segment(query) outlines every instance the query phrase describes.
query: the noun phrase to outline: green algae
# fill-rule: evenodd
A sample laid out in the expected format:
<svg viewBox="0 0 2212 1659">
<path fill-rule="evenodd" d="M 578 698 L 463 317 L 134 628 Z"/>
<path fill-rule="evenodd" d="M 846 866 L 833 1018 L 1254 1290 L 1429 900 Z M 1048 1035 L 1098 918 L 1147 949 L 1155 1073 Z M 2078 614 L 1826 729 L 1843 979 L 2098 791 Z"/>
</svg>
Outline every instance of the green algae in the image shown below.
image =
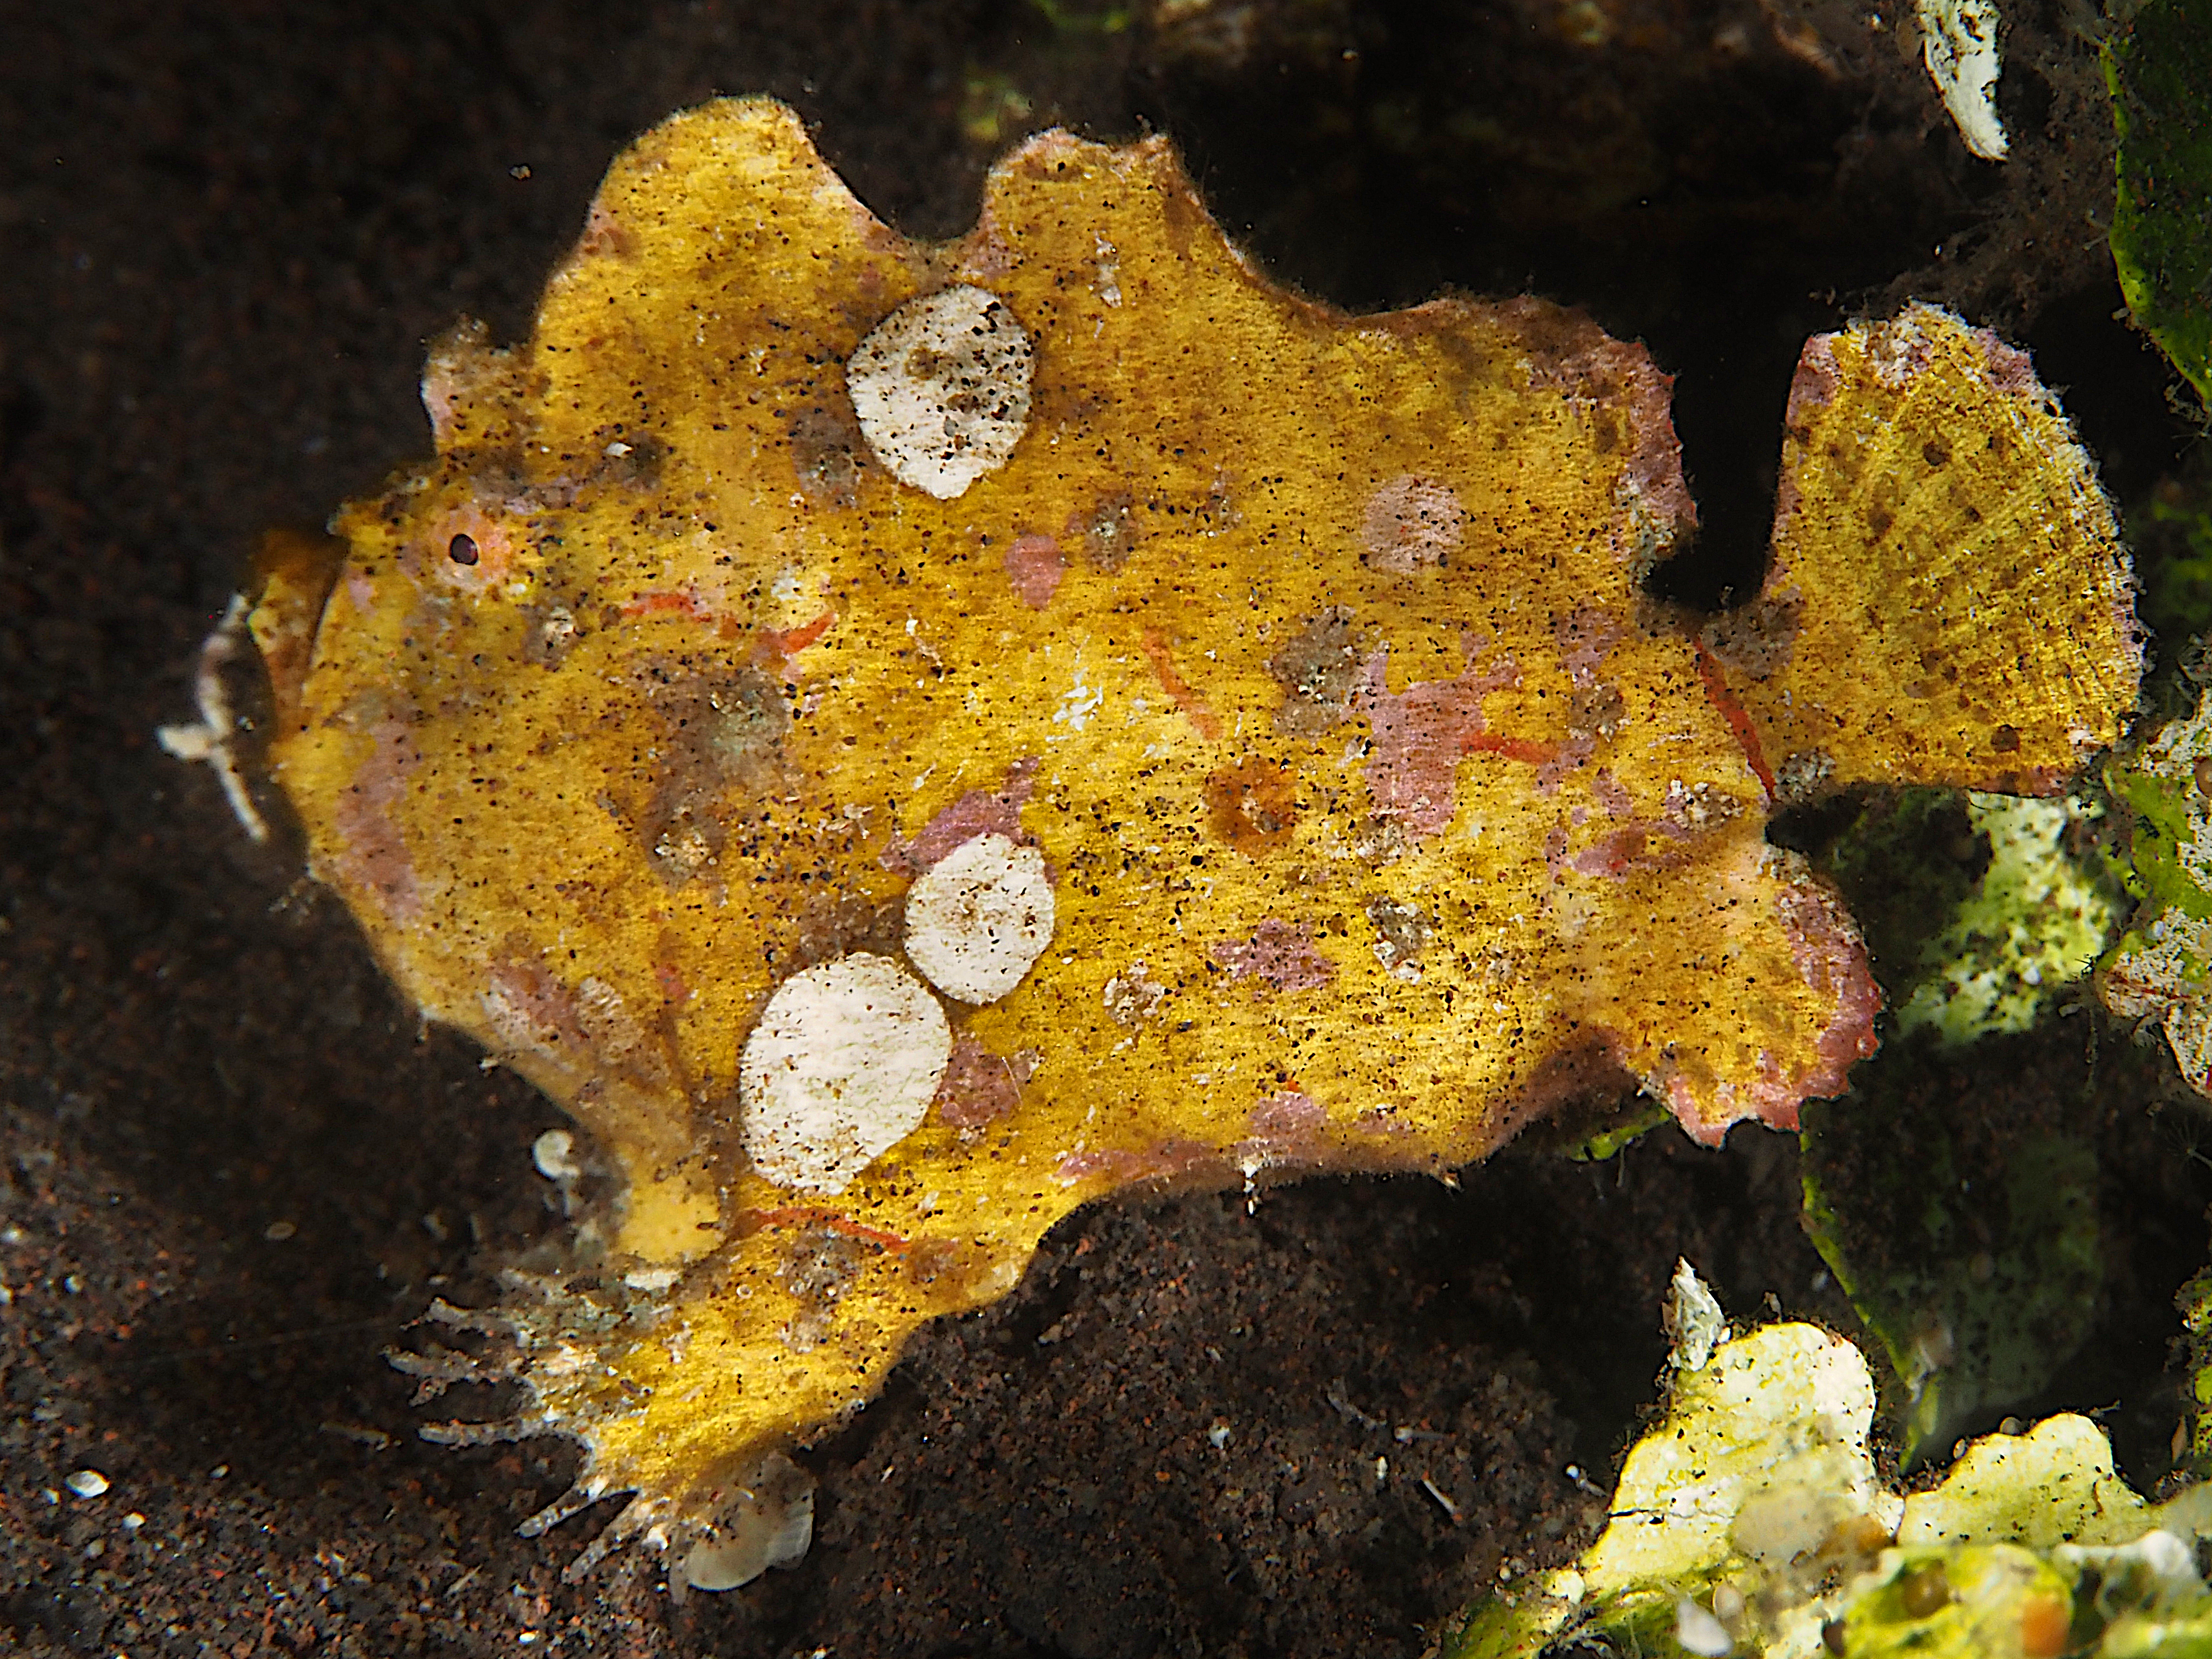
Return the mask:
<svg viewBox="0 0 2212 1659">
<path fill-rule="evenodd" d="M 2121 285 L 2135 321 L 2153 337 L 2202 398 L 2212 404 L 2212 14 L 2195 0 L 2147 0 L 2130 10 L 2102 51 L 2118 142 L 2116 202 L 2110 240 Z"/>
<path fill-rule="evenodd" d="M 2187 1281 L 2176 1294 L 2175 1304 L 2183 1321 L 2185 1364 L 2190 1381 L 2191 1423 L 2185 1461 L 2190 1472 L 2201 1480 L 2212 1473 L 2212 1268 L 2206 1268 Z"/>
<path fill-rule="evenodd" d="M 2138 610 L 2171 663 L 2192 639 L 2212 631 L 2212 479 L 2184 476 L 2164 478 L 2142 508 L 2132 517 L 2141 584 Z"/>
<path fill-rule="evenodd" d="M 2106 1006 L 2122 1018 L 2160 1024 L 2184 1079 L 2203 1094 L 2212 1082 L 2212 1006 L 2205 994 L 2212 972 L 2212 805 L 2199 773 L 2212 778 L 2212 695 L 2207 695 L 2190 719 L 2171 722 L 2142 749 L 2114 758 L 2106 768 L 2106 786 L 2132 816 L 2128 885 L 2140 903 L 2126 931 L 2098 966 L 2098 985 Z"/>
<path fill-rule="evenodd" d="M 2035 1393 L 2077 1348 L 2090 1329 L 2103 1279 L 2094 1146 L 2044 1114 L 2008 1121 L 1977 1110 L 1978 1064 L 1964 1077 L 1928 1076 L 1934 1060 L 1925 1040 L 1897 1048 L 1861 1075 L 1856 1097 L 1842 1105 L 1808 1105 L 1802 1157 L 1805 1224 L 1814 1243 L 1887 1355 L 1904 1395 L 1898 1402 L 1907 1465 L 1946 1448 L 1961 1430 Z M 1992 1076 L 2004 1073 L 1994 1052 L 1976 1057 Z"/>
<path fill-rule="evenodd" d="M 1870 957 L 1902 1034 L 1925 1030 L 1949 1047 L 2030 1029 L 2092 969 L 2126 906 L 2126 890 L 2100 845 L 2103 805 L 2083 795 L 2045 799 L 1911 787 L 1872 796 L 1825 848 L 1817 862 L 1844 891 L 1866 934 Z"/>
<path fill-rule="evenodd" d="M 1966 801 L 1969 820 L 1990 848 L 1990 862 L 1975 890 L 1954 908 L 1948 925 L 1923 945 L 1910 993 L 1901 995 L 1897 1029 L 1905 1033 L 1925 1028 L 1948 1044 L 1963 1044 L 1993 1033 L 2027 1031 L 2064 990 L 2090 972 L 2125 902 L 2118 883 L 2094 852 L 2080 852 L 2103 807 L 2083 799 L 2033 799 L 1969 792 Z"/>
<path fill-rule="evenodd" d="M 1808 1103 L 1801 1118 L 1804 1225 L 1892 1364 L 1907 1462 L 1916 1462 L 2041 1388 L 2087 1334 L 2102 1282 L 2094 1149 L 2056 1092 L 2016 1087 L 2021 1072 L 2045 1075 L 2036 1031 L 2074 994 L 2122 916 L 2128 896 L 2103 844 L 2109 830 L 2103 805 L 2085 795 L 2040 799 L 1921 788 L 1869 796 L 1817 855 L 1864 921 L 1872 959 L 1894 1013 L 1884 1054 L 1858 1071 L 1848 1101 Z"/>
</svg>

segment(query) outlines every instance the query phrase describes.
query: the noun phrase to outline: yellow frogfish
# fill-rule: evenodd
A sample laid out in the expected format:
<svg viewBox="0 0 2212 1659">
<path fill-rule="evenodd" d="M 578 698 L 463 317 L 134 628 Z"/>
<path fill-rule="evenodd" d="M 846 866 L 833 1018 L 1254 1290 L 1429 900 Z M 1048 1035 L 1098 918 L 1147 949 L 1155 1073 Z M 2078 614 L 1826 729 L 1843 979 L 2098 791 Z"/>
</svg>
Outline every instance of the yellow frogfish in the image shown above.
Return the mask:
<svg viewBox="0 0 2212 1659">
<path fill-rule="evenodd" d="M 538 1085 L 586 1130 L 620 1188 L 559 1275 L 516 1275 L 500 1308 L 441 1316 L 492 1331 L 520 1396 L 514 1417 L 443 1437 L 565 1433 L 586 1449 L 576 1490 L 526 1526 L 539 1531 L 604 1495 L 634 1494 L 582 1564 L 626 1535 L 685 1548 L 690 1583 L 732 1583 L 724 1552 L 787 1446 L 867 1401 L 919 1324 L 1006 1293 L 1055 1221 L 1118 1188 L 1260 1183 L 1319 1170 L 1452 1170 L 1565 1099 L 1639 1085 L 1707 1144 L 1747 1118 L 1785 1128 L 1873 1049 L 1879 992 L 1838 897 L 1764 833 L 1776 805 L 1863 781 L 2049 793 L 2119 730 L 2141 672 L 2127 563 L 2090 464 L 2021 352 L 1929 307 L 1811 341 L 1790 400 L 1771 573 L 1758 599 L 1702 629 L 1647 595 L 1644 579 L 1694 523 L 1662 375 L 1643 349 L 1541 300 L 1454 300 L 1352 317 L 1271 284 L 1209 218 L 1164 139 L 1110 147 L 1047 132 L 994 167 L 975 229 L 940 246 L 887 229 L 823 162 L 792 111 L 740 99 L 675 115 L 617 160 L 526 341 L 501 349 L 465 325 L 434 347 L 422 386 L 436 455 L 336 514 L 327 544 L 276 542 L 246 620 L 270 672 L 276 719 L 265 759 L 319 880 L 343 897 L 404 994 Z M 432 1389 L 474 1362 L 416 1358 Z"/>
</svg>

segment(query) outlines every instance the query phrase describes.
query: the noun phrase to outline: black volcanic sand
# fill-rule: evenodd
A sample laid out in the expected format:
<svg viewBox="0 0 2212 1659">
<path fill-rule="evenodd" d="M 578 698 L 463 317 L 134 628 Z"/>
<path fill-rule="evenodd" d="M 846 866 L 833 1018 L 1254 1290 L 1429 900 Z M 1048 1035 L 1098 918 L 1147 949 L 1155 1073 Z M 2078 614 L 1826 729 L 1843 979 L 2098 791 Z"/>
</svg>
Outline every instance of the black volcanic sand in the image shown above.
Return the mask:
<svg viewBox="0 0 2212 1659">
<path fill-rule="evenodd" d="M 2123 329 L 2099 241 L 2112 160 L 2075 11 L 2014 6 L 2003 104 L 2019 151 L 2002 169 L 1966 157 L 1896 32 L 1823 0 L 1522 0 L 1518 5 L 1182 4 L 1103 29 L 1103 7 L 983 3 L 540 8 L 84 4 L 0 9 L 0 1645 L 33 1654 L 1331 1654 L 1416 1655 L 1431 1626 L 1484 1587 L 1563 1558 L 1591 1534 L 1613 1468 L 1662 1363 L 1658 1300 L 1678 1254 L 1697 1261 L 1734 1311 L 1850 1317 L 1797 1226 L 1795 1143 L 1753 1130 L 1708 1153 L 1665 1129 L 1600 1167 L 1519 1149 L 1445 1187 L 1407 1179 L 1120 1203 L 1072 1218 L 1004 1305 L 927 1331 L 880 1401 L 802 1455 L 822 1485 L 812 1554 L 748 1590 L 673 1603 L 653 1558 L 629 1553 L 574 1588 L 558 1574 L 608 1507 L 532 1542 L 512 1527 L 566 1485 L 574 1457 L 557 1443 L 455 1453 L 417 1442 L 405 1383 L 379 1359 L 434 1294 L 481 1301 L 498 1262 L 558 1227 L 528 1147 L 558 1114 L 395 1001 L 342 909 L 238 833 L 209 774 L 163 756 L 154 727 L 190 717 L 192 655 L 261 529 L 311 524 L 428 443 L 414 389 L 423 339 L 467 313 L 514 337 L 609 158 L 660 114 L 719 91 L 771 91 L 796 103 L 865 200 L 912 234 L 959 231 L 995 143 L 1058 118 L 1100 136 L 1173 133 L 1225 222 L 1288 280 L 1351 306 L 1534 288 L 1648 342 L 1668 370 L 1709 533 L 1666 582 L 1695 603 L 1756 581 L 1788 373 L 1805 333 L 1911 292 L 1946 300 L 2033 344 L 2125 501 L 2180 453 L 2160 363 Z M 2174 1423 L 2169 1297 L 2203 1255 L 2191 1119 L 2091 1066 L 2089 1018 L 2051 1041 L 2040 1078 L 2095 1078 L 2114 1267 L 2106 1326 L 2038 1407 L 2110 1406 L 2130 1468 L 2155 1479 Z M 112 1484 L 88 1499 L 64 1482 L 87 1468 Z"/>
</svg>

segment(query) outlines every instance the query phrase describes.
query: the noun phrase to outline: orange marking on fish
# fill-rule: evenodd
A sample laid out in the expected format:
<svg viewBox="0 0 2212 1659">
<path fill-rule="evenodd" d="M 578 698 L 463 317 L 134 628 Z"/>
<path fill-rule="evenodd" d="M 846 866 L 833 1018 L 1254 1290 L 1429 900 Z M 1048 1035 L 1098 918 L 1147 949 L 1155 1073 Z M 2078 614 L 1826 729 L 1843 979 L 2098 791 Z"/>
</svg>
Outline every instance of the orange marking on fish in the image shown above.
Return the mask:
<svg viewBox="0 0 2212 1659">
<path fill-rule="evenodd" d="M 1748 763 L 1771 799 L 1775 791 L 1775 778 L 1764 757 L 1759 733 L 1748 715 L 1728 689 L 1721 668 L 1701 641 L 1695 647 L 1699 676 L 1711 702 L 1723 718 L 1736 738 Z"/>
<path fill-rule="evenodd" d="M 807 1206 L 788 1206 L 769 1210 L 749 1210 L 742 1215 L 762 1227 L 786 1224 L 811 1225 L 871 1243 L 896 1254 L 909 1249 L 912 1241 L 900 1235 L 860 1224 L 834 1212 Z"/>
<path fill-rule="evenodd" d="M 703 619 L 710 614 L 701 608 L 696 595 L 678 591 L 657 590 L 638 594 L 620 607 L 622 615 L 629 617 L 677 612 Z"/>
<path fill-rule="evenodd" d="M 1212 741 L 1220 736 L 1221 722 L 1200 695 L 1176 670 L 1167 643 L 1157 629 L 1146 629 L 1140 646 L 1163 689 L 1190 719 L 1204 738 Z"/>
<path fill-rule="evenodd" d="M 829 630 L 836 618 L 834 611 L 826 611 L 817 617 L 801 627 L 788 630 L 763 630 L 761 641 L 762 650 L 787 659 L 816 642 Z"/>
<path fill-rule="evenodd" d="M 1504 734 L 1479 732 L 1467 734 L 1461 738 L 1460 746 L 1462 752 L 1495 754 L 1509 759 L 1533 765 L 1541 765 L 1556 757 L 1556 745 L 1537 740 L 1511 737 Z"/>
</svg>

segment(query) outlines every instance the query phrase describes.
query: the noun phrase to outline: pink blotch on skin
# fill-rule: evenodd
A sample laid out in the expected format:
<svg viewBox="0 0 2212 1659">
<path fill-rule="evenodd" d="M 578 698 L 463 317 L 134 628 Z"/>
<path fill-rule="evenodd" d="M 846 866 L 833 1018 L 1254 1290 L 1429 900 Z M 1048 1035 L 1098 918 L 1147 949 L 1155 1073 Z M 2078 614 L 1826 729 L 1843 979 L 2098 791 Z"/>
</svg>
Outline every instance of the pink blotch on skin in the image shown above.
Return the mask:
<svg viewBox="0 0 2212 1659">
<path fill-rule="evenodd" d="M 1816 411 L 1832 403 L 1839 386 L 1840 370 L 1834 356 L 1832 335 L 1816 335 L 1807 342 L 1794 374 L 1785 411 L 1785 429 L 1801 431 Z M 1784 464 L 1778 481 L 1775 513 L 1770 538 L 1778 542 L 1786 526 L 1795 516 L 1802 498 L 1795 468 Z M 1765 587 L 1771 592 L 1778 585 L 1771 575 Z"/>
<path fill-rule="evenodd" d="M 1628 792 L 1613 778 L 1608 770 L 1601 768 L 1595 773 L 1592 781 L 1592 793 L 1610 816 L 1617 820 L 1626 820 L 1633 816 L 1633 804 Z"/>
<path fill-rule="evenodd" d="M 1601 836 L 1569 861 L 1571 867 L 1578 873 L 1622 880 L 1632 866 L 1662 868 L 1686 863 L 1686 853 L 1653 842 L 1659 837 L 1680 838 L 1680 833 L 1668 824 L 1631 824 Z M 1554 863 L 1555 878 L 1560 872 Z"/>
<path fill-rule="evenodd" d="M 1871 972 L 1863 941 L 1856 927 L 1836 896 L 1813 881 L 1801 881 L 1786 887 L 1778 901 L 1801 977 L 1810 989 L 1835 997 L 1836 1011 L 1819 1041 L 1820 1066 L 1794 1080 L 1800 1097 L 1828 1097 L 1842 1091 L 1852 1063 L 1873 1056 L 1879 1046 L 1873 1023 L 1882 1005 L 1882 994 Z M 1791 1103 L 1789 1122 L 1780 1127 L 1796 1127 L 1796 1107 Z"/>
<path fill-rule="evenodd" d="M 1040 761 L 1030 756 L 1009 767 L 1001 787 L 994 791 L 968 791 L 939 813 L 911 840 L 895 836 L 878 860 L 885 869 L 910 877 L 920 876 L 958 846 L 981 835 L 997 833 L 1024 845 L 1034 843 L 1021 827 L 1020 811 L 1030 797 Z"/>
<path fill-rule="evenodd" d="M 1262 921 L 1248 940 L 1219 940 L 1210 948 L 1209 955 L 1237 980 L 1252 978 L 1255 994 L 1264 990 L 1291 992 L 1318 988 L 1335 977 L 1335 965 L 1314 950 L 1310 927 L 1304 924 L 1293 925 L 1272 918 Z"/>
<path fill-rule="evenodd" d="M 1222 1167 L 1222 1153 L 1205 1143 L 1172 1139 L 1143 1152 L 1115 1149 L 1071 1152 L 1062 1156 L 1054 1168 L 1054 1178 L 1067 1186 L 1101 1173 L 1111 1176 L 1117 1185 L 1145 1180 L 1169 1182 L 1197 1170 L 1216 1170 Z"/>
<path fill-rule="evenodd" d="M 1972 337 L 1984 351 L 1991 380 L 2000 390 L 2010 394 L 2025 396 L 2039 403 L 2047 400 L 2050 395 L 2035 374 L 2029 352 L 2009 344 L 1987 328 L 1971 330 Z"/>
<path fill-rule="evenodd" d="M 1586 606 L 1553 625 L 1563 666 L 1577 691 L 1589 695 L 1604 690 L 1600 672 L 1608 654 L 1622 636 L 1622 626 L 1606 612 Z M 1569 733 L 1539 765 L 1535 781 L 1540 793 L 1548 797 L 1555 793 L 1565 778 L 1584 765 L 1596 751 L 1597 732 L 1571 725 Z"/>
<path fill-rule="evenodd" d="M 1760 1054 L 1761 1077 L 1743 1094 L 1726 1085 L 1716 1093 L 1725 1115 L 1713 1122 L 1702 1119 L 1687 1080 L 1677 1074 L 1666 1083 L 1667 1102 L 1691 1137 L 1703 1145 L 1718 1146 L 1732 1122 L 1753 1116 L 1778 1129 L 1796 1129 L 1803 1099 L 1832 1097 L 1844 1090 L 1852 1064 L 1875 1054 L 1879 1045 L 1873 1024 L 1883 1001 L 1856 929 L 1836 897 L 1811 880 L 1784 884 L 1775 901 L 1800 976 L 1810 989 L 1833 1000 L 1833 1009 L 1815 1045 L 1814 1063 L 1787 1074 L 1770 1054 Z"/>
<path fill-rule="evenodd" d="M 1267 1097 L 1252 1109 L 1249 1121 L 1254 1135 L 1264 1138 L 1281 1138 L 1306 1134 L 1328 1124 L 1327 1109 L 1304 1092 L 1291 1088 Z"/>
<path fill-rule="evenodd" d="M 1538 344 L 1528 350 L 1528 363 L 1531 387 L 1556 390 L 1577 404 L 1617 410 L 1626 416 L 1631 445 L 1626 472 L 1648 510 L 1682 532 L 1696 526 L 1697 512 L 1682 471 L 1680 444 L 1672 422 L 1672 376 L 1661 373 L 1643 344 L 1613 339 L 1589 318 L 1534 298 L 1508 300 L 1498 308 L 1504 318 L 1519 324 Z"/>
<path fill-rule="evenodd" d="M 514 1052 L 552 1054 L 574 1065 L 583 1065 L 589 1058 L 591 1045 L 578 1020 L 575 998 L 541 963 L 503 960 L 489 966 L 483 1005 L 500 1041 Z"/>
<path fill-rule="evenodd" d="M 1326 1161 L 1333 1149 L 1327 1133 L 1330 1121 L 1325 1107 L 1293 1086 L 1279 1091 L 1258 1103 L 1249 1115 L 1250 1135 L 1229 1149 L 1231 1158 L 1249 1172 L 1258 1167 L 1315 1165 Z"/>
<path fill-rule="evenodd" d="M 1386 691 L 1387 647 L 1376 649 L 1365 664 L 1364 684 L 1353 695 L 1352 708 L 1370 720 L 1373 748 L 1364 769 L 1377 813 L 1398 817 L 1411 834 L 1433 836 L 1447 829 L 1456 811 L 1455 784 L 1458 764 L 1471 740 L 1485 732 L 1481 703 L 1486 695 L 1519 684 L 1518 667 L 1510 657 L 1481 665 L 1482 643 L 1471 637 L 1462 643 L 1469 666 L 1452 679 L 1417 683 L 1395 696 Z"/>
<path fill-rule="evenodd" d="M 1540 793 L 1548 798 L 1555 793 L 1565 778 L 1582 767 L 1595 752 L 1596 738 L 1589 732 L 1574 732 L 1559 743 L 1549 757 L 1538 766 L 1535 782 Z"/>
<path fill-rule="evenodd" d="M 1834 335 L 1826 334 L 1811 337 L 1802 349 L 1799 363 L 1794 374 L 1785 410 L 1785 426 L 1802 426 L 1815 410 L 1832 402 L 1840 381 L 1840 370 L 1833 351 Z"/>
<path fill-rule="evenodd" d="M 1017 537 L 1004 556 L 1003 566 L 1017 596 L 1030 609 L 1042 611 L 1051 602 L 1066 571 L 1066 562 L 1056 541 L 1051 536 L 1030 534 Z"/>
<path fill-rule="evenodd" d="M 939 1119 L 948 1126 L 964 1132 L 977 1130 L 1014 1112 L 1019 1103 L 1019 1091 L 1008 1061 L 972 1037 L 963 1036 L 957 1041 L 932 1105 Z"/>
<path fill-rule="evenodd" d="M 1370 499 L 1363 518 L 1361 537 L 1373 568 L 1402 575 L 1437 564 L 1462 544 L 1465 514 L 1455 493 L 1448 485 L 1405 474 L 1380 486 Z"/>
<path fill-rule="evenodd" d="M 410 924 L 421 918 L 422 906 L 417 878 L 404 839 L 392 814 L 404 799 L 408 777 L 422 762 L 410 720 L 386 712 L 364 728 L 374 747 L 334 810 L 333 824 L 340 847 L 332 858 L 340 874 L 369 890 L 389 919 Z"/>
<path fill-rule="evenodd" d="M 975 232 L 971 232 L 964 245 L 969 256 L 957 273 L 960 280 L 988 285 L 1018 268 L 1020 256 L 1012 249 L 987 196 Z M 1030 148 L 1042 148 L 1033 143 Z"/>
<path fill-rule="evenodd" d="M 1597 688 L 1600 672 L 1607 655 L 1622 637 L 1623 628 L 1612 616 L 1593 607 L 1583 607 L 1554 625 L 1554 634 L 1561 655 L 1562 664 L 1574 686 L 1586 690 Z"/>
</svg>

